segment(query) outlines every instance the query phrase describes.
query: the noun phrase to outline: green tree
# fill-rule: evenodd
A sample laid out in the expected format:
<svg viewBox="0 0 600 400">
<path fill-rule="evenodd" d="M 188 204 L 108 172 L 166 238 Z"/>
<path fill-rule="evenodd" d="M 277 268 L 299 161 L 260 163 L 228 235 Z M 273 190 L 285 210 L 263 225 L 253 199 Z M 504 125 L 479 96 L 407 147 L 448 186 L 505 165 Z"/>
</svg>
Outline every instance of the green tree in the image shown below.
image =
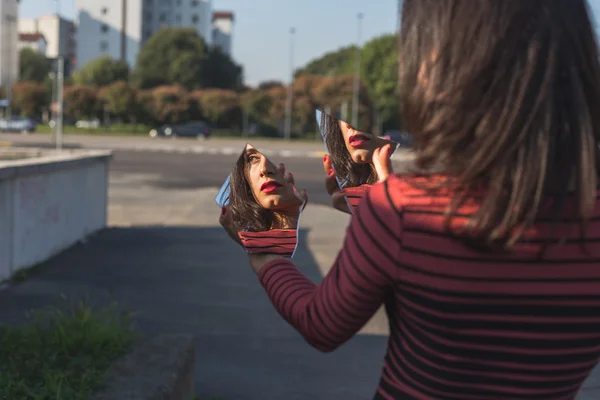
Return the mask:
<svg viewBox="0 0 600 400">
<path fill-rule="evenodd" d="M 365 44 L 362 53 L 361 59 L 363 74 L 362 78 L 366 85 L 377 112 L 379 121 L 383 130 L 397 128 L 400 126 L 399 115 L 398 70 L 398 58 L 397 39 L 395 35 L 386 35 L 374 39 Z"/>
<path fill-rule="evenodd" d="M 309 75 L 332 76 L 348 74 L 353 73 L 356 53 L 356 46 L 349 46 L 327 53 L 321 57 L 311 61 L 304 67 L 296 70 L 295 75 L 297 77 L 304 75 Z"/>
<path fill-rule="evenodd" d="M 187 91 L 181 85 L 176 85 L 168 86 L 164 85 L 156 88 L 152 91 L 153 101 L 153 109 L 155 113 L 155 121 L 162 123 L 175 123 L 186 119 L 191 111 L 190 103 Z"/>
<path fill-rule="evenodd" d="M 208 54 L 204 40 L 199 36 L 195 29 L 187 28 L 163 28 L 154 34 L 143 46 L 138 56 L 136 67 L 133 76 L 134 81 L 140 88 L 145 89 L 166 85 L 180 85 L 190 90 L 200 88 L 203 80 L 203 71 L 208 60 Z"/>
<path fill-rule="evenodd" d="M 65 88 L 64 91 L 64 110 L 66 115 L 75 119 L 91 119 L 97 117 L 101 109 L 101 104 L 99 100 L 99 94 L 97 88 L 87 85 L 76 84 Z"/>
<path fill-rule="evenodd" d="M 91 85 L 100 87 L 108 85 L 118 81 L 127 81 L 129 78 L 129 67 L 126 62 L 119 60 L 115 60 L 108 56 L 102 56 L 92 61 L 86 65 L 72 76 L 75 84 L 86 85 Z"/>
<path fill-rule="evenodd" d="M 130 83 L 123 81 L 118 81 L 104 88 L 101 93 L 101 98 L 108 107 L 108 110 L 114 115 L 122 120 L 129 120 L 133 117 L 135 117 L 135 109 L 137 105 L 137 95 L 136 90 Z"/>
<path fill-rule="evenodd" d="M 256 89 L 254 90 L 250 90 L 242 94 L 240 100 L 242 108 L 248 115 L 249 120 L 256 123 L 263 123 L 267 116 L 273 100 L 265 90 Z"/>
<path fill-rule="evenodd" d="M 35 82 L 24 82 L 26 81 L 14 84 L 12 92 L 13 94 L 12 103 L 15 112 L 27 117 L 34 117 L 39 116 L 48 105 L 48 98 L 45 86 L 41 83 Z"/>
<path fill-rule="evenodd" d="M 240 96 L 234 90 L 212 89 L 207 89 L 199 92 L 198 97 L 203 116 L 211 123 L 224 128 L 240 128 L 242 114 L 241 109 Z"/>
<path fill-rule="evenodd" d="M 45 55 L 30 48 L 25 48 L 20 51 L 19 68 L 19 74 L 20 80 L 24 81 L 43 82 L 48 76 L 51 70 L 50 62 L 45 56 Z"/>
<path fill-rule="evenodd" d="M 203 86 L 207 88 L 236 89 L 241 87 L 243 79 L 242 75 L 243 73 L 242 67 L 238 65 L 226 54 L 222 53 L 219 48 L 214 48 L 209 51 L 208 61 L 203 78 Z"/>
</svg>

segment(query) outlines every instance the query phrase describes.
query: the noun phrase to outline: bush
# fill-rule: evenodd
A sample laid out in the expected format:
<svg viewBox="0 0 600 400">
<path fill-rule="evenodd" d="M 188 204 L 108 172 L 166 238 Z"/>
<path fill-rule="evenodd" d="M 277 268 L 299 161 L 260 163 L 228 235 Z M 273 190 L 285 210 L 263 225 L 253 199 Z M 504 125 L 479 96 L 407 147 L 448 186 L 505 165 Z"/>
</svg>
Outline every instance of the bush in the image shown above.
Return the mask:
<svg viewBox="0 0 600 400">
<path fill-rule="evenodd" d="M 20 326 L 0 326 L 0 399 L 39 400 L 64 399 L 85 399 L 103 386 L 105 374 L 111 365 L 131 348 L 135 335 L 131 327 L 129 315 L 118 310 L 114 305 L 108 308 L 96 309 L 87 305 L 84 300 L 68 307 L 67 312 L 52 308 L 33 314 L 27 324 Z"/>
</svg>

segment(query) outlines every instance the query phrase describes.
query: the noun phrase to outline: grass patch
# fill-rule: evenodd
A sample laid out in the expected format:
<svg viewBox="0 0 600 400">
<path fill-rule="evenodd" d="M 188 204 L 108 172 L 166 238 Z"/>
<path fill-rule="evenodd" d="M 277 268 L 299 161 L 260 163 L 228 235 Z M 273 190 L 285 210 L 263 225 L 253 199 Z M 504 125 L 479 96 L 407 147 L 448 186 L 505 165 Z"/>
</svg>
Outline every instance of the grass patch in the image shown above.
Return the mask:
<svg viewBox="0 0 600 400">
<path fill-rule="evenodd" d="M 0 399 L 39 400 L 84 400 L 103 386 L 105 374 L 111 365 L 131 348 L 135 337 L 131 322 L 131 315 L 118 309 L 115 304 L 104 308 L 93 308 L 84 301 L 68 304 L 67 309 L 50 308 L 29 314 L 27 323 L 19 326 L 0 325 Z"/>
</svg>

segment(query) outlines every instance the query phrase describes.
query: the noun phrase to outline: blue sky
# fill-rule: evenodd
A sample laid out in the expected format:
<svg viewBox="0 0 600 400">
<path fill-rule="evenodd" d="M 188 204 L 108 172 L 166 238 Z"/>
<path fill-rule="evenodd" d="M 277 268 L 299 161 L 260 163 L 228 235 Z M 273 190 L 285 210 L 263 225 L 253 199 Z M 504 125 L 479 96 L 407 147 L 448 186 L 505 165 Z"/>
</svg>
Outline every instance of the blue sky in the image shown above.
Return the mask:
<svg viewBox="0 0 600 400">
<path fill-rule="evenodd" d="M 254 85 L 264 80 L 277 80 L 288 81 L 290 74 L 289 48 L 290 38 L 289 31 L 291 27 L 296 27 L 294 59 L 296 67 L 301 66 L 310 60 L 327 52 L 357 42 L 357 13 L 364 13 L 362 25 L 362 37 L 363 41 L 395 30 L 397 19 L 397 0 L 379 0 L 375 1 L 361 0 L 212 0 L 214 10 L 234 11 L 236 17 L 233 41 L 233 58 L 244 66 L 246 84 Z M 33 17 L 56 12 L 56 0 L 21 0 L 20 17 Z M 61 15 L 71 18 L 76 17 L 75 0 L 60 0 Z M 600 0 L 589 0 L 596 16 L 600 16 Z"/>
</svg>

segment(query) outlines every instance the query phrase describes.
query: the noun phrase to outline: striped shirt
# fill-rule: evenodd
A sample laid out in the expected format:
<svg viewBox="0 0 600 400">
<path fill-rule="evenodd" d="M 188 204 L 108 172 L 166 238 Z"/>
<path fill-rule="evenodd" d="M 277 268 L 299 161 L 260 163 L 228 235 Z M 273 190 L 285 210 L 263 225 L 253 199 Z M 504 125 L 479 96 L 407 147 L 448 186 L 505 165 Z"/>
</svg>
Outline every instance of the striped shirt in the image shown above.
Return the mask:
<svg viewBox="0 0 600 400">
<path fill-rule="evenodd" d="M 390 339 L 376 399 L 450 399 L 454 400 L 521 399 L 574 399 L 584 380 L 596 364 L 600 354 L 600 201 L 589 224 L 585 249 L 581 244 L 579 223 L 574 220 L 555 220 L 543 215 L 509 254 L 479 253 L 445 232 L 443 211 L 449 202 L 449 197 L 428 195 L 412 186 L 403 178 L 395 176 L 383 184 L 374 185 L 360 203 L 347 229 L 344 245 L 330 271 L 318 286 L 302 275 L 290 260 L 276 260 L 264 266 L 259 273 L 260 280 L 277 310 L 311 345 L 324 352 L 332 351 L 352 337 L 383 303 L 390 321 Z M 544 257 L 539 257 L 541 245 L 554 227 L 566 240 L 548 248 Z M 467 205 L 459 210 L 455 223 L 463 223 L 476 207 Z"/>
<path fill-rule="evenodd" d="M 251 254 L 260 253 L 265 253 L 276 254 L 288 258 L 292 257 L 297 245 L 297 229 L 274 229 L 269 231 L 257 232 L 237 232 L 242 242 L 242 245 L 247 252 Z"/>
</svg>

